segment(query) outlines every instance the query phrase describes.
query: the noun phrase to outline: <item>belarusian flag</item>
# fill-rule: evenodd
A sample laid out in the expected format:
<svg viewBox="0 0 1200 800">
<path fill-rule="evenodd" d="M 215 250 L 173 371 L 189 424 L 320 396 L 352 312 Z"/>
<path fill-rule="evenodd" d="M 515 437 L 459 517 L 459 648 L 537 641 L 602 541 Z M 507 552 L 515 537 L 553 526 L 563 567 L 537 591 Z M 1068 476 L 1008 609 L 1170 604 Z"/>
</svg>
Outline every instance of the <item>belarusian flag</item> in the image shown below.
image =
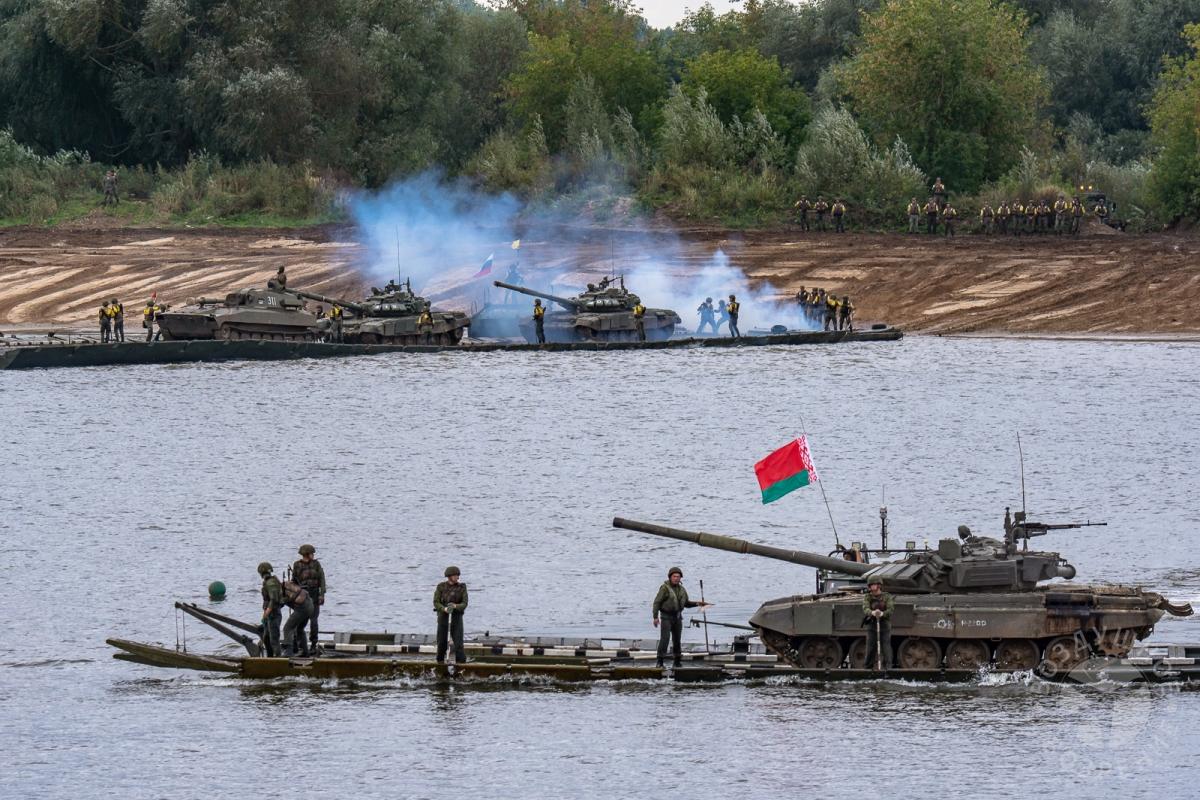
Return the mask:
<svg viewBox="0 0 1200 800">
<path fill-rule="evenodd" d="M 766 504 L 778 499 L 794 490 L 808 485 L 812 482 L 818 480 L 809 450 L 806 437 L 802 436 L 779 449 L 755 464 L 755 470 L 762 494 L 762 502 Z"/>
</svg>

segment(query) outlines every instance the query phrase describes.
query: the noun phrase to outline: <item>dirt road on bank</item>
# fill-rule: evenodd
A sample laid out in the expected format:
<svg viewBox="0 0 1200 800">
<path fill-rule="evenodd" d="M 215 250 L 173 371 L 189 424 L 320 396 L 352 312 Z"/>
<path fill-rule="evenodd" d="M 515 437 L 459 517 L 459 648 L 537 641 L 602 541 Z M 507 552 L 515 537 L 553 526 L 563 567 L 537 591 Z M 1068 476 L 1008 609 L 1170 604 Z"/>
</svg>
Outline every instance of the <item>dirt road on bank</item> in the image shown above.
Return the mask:
<svg viewBox="0 0 1200 800">
<path fill-rule="evenodd" d="M 581 283 L 608 271 L 615 240 L 619 262 L 638 261 L 648 252 L 667 253 L 667 272 L 683 277 L 704 266 L 719 247 L 757 284 L 770 283 L 781 297 L 793 295 L 801 285 L 852 295 L 860 319 L 883 320 L 915 333 L 1128 334 L 1194 334 L 1200 331 L 1200 238 L 1180 236 L 1122 234 L 1094 227 L 1076 239 L 880 234 L 803 234 L 793 231 L 731 233 L 709 230 L 635 232 L 626 230 L 572 228 L 563 235 L 526 235 L 521 248 L 522 269 L 529 278 L 543 271 Z M 118 296 L 129 310 L 139 307 L 152 292 L 173 305 L 198 295 L 219 295 L 237 286 L 264 285 L 280 264 L 287 267 L 290 285 L 347 298 L 359 298 L 377 278 L 362 267 L 367 256 L 347 227 L 325 227 L 291 230 L 199 229 L 66 229 L 14 228 L 0 231 L 0 330 L 55 325 L 89 327 L 99 304 Z M 477 242 L 464 253 L 447 243 L 444 273 L 425 288 L 441 307 L 471 310 L 487 280 L 472 280 L 481 260 Z M 502 254 L 508 243 L 498 232 L 496 252 Z M 504 277 L 499 257 L 494 277 Z M 687 325 L 693 316 L 680 309 Z"/>
</svg>

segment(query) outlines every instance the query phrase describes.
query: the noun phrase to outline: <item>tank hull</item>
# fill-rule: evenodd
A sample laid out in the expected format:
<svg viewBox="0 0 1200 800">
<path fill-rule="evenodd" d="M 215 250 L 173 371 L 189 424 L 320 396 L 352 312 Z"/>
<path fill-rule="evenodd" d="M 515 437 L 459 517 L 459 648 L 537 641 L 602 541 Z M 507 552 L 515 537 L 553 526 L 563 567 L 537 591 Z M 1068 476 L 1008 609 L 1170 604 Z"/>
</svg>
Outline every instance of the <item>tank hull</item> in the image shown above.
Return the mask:
<svg viewBox="0 0 1200 800">
<path fill-rule="evenodd" d="M 1137 641 L 1147 638 L 1164 612 L 1158 595 L 1135 587 L 1055 584 L 1027 592 L 984 594 L 896 594 L 890 630 L 899 667 L 934 669 L 990 666 L 1001 670 L 1040 669 L 1066 669 L 1092 655 L 1125 656 Z M 813 668 L 815 659 L 832 669 L 862 668 L 869 622 L 863 615 L 861 593 L 846 593 L 829 596 L 797 596 L 767 601 L 749 622 L 762 633 L 764 643 L 780 657 L 799 668 Z"/>
<path fill-rule="evenodd" d="M 466 314 L 459 312 L 448 312 L 434 311 L 432 325 L 420 326 L 418 316 L 414 315 L 390 317 L 369 317 L 347 321 L 343 335 L 347 343 L 364 344 L 417 345 L 421 344 L 444 345 L 454 345 L 460 342 L 470 322 Z"/>
<path fill-rule="evenodd" d="M 203 307 L 185 307 L 178 310 L 163 312 L 158 316 L 158 324 L 165 340 L 206 340 L 210 339 L 233 340 L 239 339 L 293 341 L 314 341 L 317 336 L 317 317 L 304 310 L 235 309 Z"/>
<path fill-rule="evenodd" d="M 639 341 L 636 319 L 631 313 L 619 312 L 605 314 L 587 313 L 555 312 L 546 314 L 544 322 L 544 331 L 547 342 L 561 343 L 595 341 Z M 644 319 L 646 341 L 665 341 L 671 337 L 680 318 L 672 311 L 660 309 L 647 309 Z M 527 342 L 533 343 L 537 341 L 535 325 L 531 317 L 519 322 L 519 331 Z"/>
</svg>

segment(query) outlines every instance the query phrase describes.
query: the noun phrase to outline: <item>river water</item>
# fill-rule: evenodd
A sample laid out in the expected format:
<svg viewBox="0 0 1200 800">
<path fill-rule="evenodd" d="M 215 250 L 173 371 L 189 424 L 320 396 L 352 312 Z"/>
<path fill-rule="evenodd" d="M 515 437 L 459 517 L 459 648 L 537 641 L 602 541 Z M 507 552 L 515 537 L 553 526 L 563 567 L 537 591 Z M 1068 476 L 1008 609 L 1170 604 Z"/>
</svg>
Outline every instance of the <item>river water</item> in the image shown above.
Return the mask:
<svg viewBox="0 0 1200 800">
<path fill-rule="evenodd" d="M 1191 797 L 1200 747 L 1200 694 L 1172 687 L 1067 687 L 1002 679 L 969 686 L 767 684 L 698 686 L 633 683 L 585 686 L 484 684 L 251 682 L 210 675 L 157 670 L 112 660 L 105 637 L 175 643 L 174 598 L 208 603 L 205 586 L 218 578 L 230 587 L 222 612 L 252 621 L 258 613 L 257 562 L 290 563 L 300 542 L 313 541 L 330 578 L 324 628 L 431 631 L 431 591 L 447 564 L 458 564 L 472 592 L 467 631 L 652 637 L 648 605 L 668 566 L 679 563 L 694 595 L 702 578 L 714 619 L 743 623 L 762 600 L 811 589 L 812 570 L 611 529 L 613 515 L 741 535 L 760 542 L 828 552 L 834 539 L 819 488 L 805 488 L 768 507 L 760 503 L 752 464 L 806 429 L 840 538 L 875 541 L 884 490 L 894 539 L 937 540 L 963 523 L 995 536 L 1006 506 L 1021 503 L 1015 432 L 1023 437 L 1030 516 L 1047 521 L 1105 520 L 1110 526 L 1057 532 L 1035 543 L 1068 555 L 1083 580 L 1141 582 L 1177 600 L 1200 601 L 1200 565 L 1196 558 L 1200 348 L 1193 344 L 909 338 L 900 343 L 670 352 L 388 355 L 340 360 L 19 372 L 0 374 L 0 439 L 7 453 L 0 475 L 4 631 L 0 667 L 0 797 L 208 797 L 255 791 L 423 798 L 469 791 L 500 797 L 746 796 L 769 793 L 857 796 L 1001 797 L 1034 793 Z M 1160 623 L 1155 641 L 1200 641 L 1196 617 Z M 234 651 L 194 623 L 186 628 L 189 649 Z"/>
</svg>

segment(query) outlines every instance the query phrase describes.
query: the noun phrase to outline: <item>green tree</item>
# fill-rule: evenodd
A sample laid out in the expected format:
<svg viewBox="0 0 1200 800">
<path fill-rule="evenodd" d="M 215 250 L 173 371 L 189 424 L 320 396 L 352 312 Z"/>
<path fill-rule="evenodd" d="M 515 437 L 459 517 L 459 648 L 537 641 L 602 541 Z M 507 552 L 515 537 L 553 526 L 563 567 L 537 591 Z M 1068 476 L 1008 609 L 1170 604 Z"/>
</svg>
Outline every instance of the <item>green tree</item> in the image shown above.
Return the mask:
<svg viewBox="0 0 1200 800">
<path fill-rule="evenodd" d="M 751 48 L 733 52 L 723 49 L 701 55 L 687 61 L 681 86 L 691 97 L 697 97 L 702 88 L 706 93 L 708 102 L 727 124 L 735 117 L 747 123 L 756 109 L 762 112 L 775 132 L 792 141 L 798 141 L 810 115 L 809 100 L 802 90 L 791 86 L 788 76 L 775 59 L 764 57 Z"/>
<path fill-rule="evenodd" d="M 1046 97 L 1042 72 L 1029 61 L 1023 36 L 1028 21 L 1022 12 L 993 0 L 890 0 L 879 12 L 866 17 L 861 43 L 842 75 L 855 107 L 878 143 L 885 146 L 898 136 L 907 143 L 917 164 L 927 173 L 944 178 L 954 190 L 974 191 L 985 181 L 999 177 L 1014 163 L 1022 147 L 1038 135 L 1038 113 Z"/>
<path fill-rule="evenodd" d="M 1200 217 L 1200 25 L 1192 24 L 1185 27 L 1184 34 L 1192 53 L 1169 60 L 1160 77 L 1158 86 L 1149 109 L 1152 141 L 1159 151 L 1149 177 L 1151 195 L 1160 203 L 1165 216 L 1172 219 Z"/>
</svg>

